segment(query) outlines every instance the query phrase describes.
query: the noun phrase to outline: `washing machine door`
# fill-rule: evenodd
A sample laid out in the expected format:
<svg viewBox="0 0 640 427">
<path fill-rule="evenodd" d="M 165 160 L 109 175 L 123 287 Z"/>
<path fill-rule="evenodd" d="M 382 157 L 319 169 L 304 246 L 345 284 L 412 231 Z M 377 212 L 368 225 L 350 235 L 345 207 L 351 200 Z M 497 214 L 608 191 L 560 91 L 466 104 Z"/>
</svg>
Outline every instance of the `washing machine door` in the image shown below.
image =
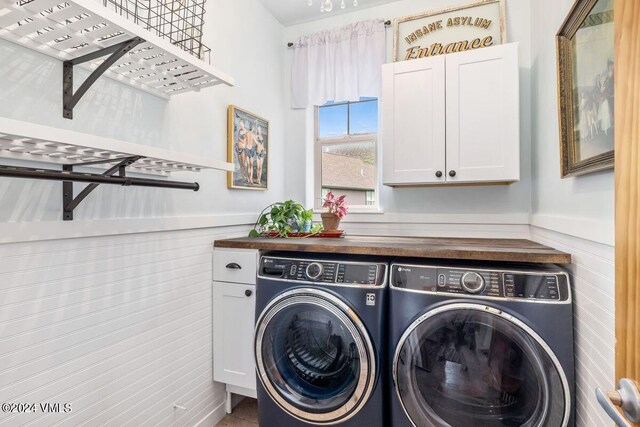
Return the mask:
<svg viewBox="0 0 640 427">
<path fill-rule="evenodd" d="M 349 419 L 359 411 L 368 399 L 373 389 L 375 376 L 375 355 L 372 343 L 364 325 L 354 312 L 336 296 L 326 291 L 314 289 L 296 289 L 285 293 L 274 299 L 264 310 L 256 323 L 255 353 L 258 376 L 269 395 L 282 409 L 302 421 L 318 424 L 331 424 Z"/>
<path fill-rule="evenodd" d="M 494 427 L 500 426 L 559 427 L 568 425 L 571 404 L 567 379 L 556 357 L 546 343 L 527 325 L 510 315 L 486 305 L 458 303 L 440 307 L 421 316 L 408 328 L 398 343 L 394 357 L 393 374 L 396 392 L 407 415 L 415 426 Z"/>
</svg>

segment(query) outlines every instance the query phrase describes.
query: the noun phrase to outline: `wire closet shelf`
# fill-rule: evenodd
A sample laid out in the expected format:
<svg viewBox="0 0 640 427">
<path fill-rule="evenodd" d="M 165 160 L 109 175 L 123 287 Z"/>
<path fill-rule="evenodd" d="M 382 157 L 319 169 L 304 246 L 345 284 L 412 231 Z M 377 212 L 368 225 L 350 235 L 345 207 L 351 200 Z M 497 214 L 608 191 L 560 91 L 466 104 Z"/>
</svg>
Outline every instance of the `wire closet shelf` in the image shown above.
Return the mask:
<svg viewBox="0 0 640 427">
<path fill-rule="evenodd" d="M 206 0 L 103 0 L 105 6 L 149 31 L 165 39 L 196 57 L 210 64 L 210 49 L 202 43 L 205 8 L 204 7 Z"/>
</svg>

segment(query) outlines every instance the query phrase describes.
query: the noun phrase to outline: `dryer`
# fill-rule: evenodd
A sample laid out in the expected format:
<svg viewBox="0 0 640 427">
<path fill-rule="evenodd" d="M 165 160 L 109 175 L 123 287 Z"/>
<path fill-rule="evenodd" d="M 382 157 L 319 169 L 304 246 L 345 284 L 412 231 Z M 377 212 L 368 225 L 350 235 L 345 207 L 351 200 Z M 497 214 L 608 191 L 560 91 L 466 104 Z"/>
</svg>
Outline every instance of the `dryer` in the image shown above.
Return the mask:
<svg viewBox="0 0 640 427">
<path fill-rule="evenodd" d="M 385 324 L 388 264 L 380 260 L 342 256 L 336 259 L 319 255 L 309 258 L 294 254 L 264 255 L 260 261 L 256 292 L 256 305 L 255 354 L 258 383 L 257 387 L 259 422 L 262 427 L 298 427 L 314 425 L 334 425 L 344 427 L 382 427 L 385 419 L 384 384 L 387 377 L 382 355 L 386 350 Z"/>
<path fill-rule="evenodd" d="M 450 263 L 424 263 L 398 260 L 392 264 L 390 283 L 390 353 L 392 357 L 390 373 L 392 387 L 390 391 L 391 423 L 394 427 L 430 427 L 434 426 L 473 427 L 523 426 L 532 427 L 565 427 L 574 425 L 574 367 L 572 302 L 569 276 L 561 269 L 523 266 L 469 265 Z"/>
</svg>

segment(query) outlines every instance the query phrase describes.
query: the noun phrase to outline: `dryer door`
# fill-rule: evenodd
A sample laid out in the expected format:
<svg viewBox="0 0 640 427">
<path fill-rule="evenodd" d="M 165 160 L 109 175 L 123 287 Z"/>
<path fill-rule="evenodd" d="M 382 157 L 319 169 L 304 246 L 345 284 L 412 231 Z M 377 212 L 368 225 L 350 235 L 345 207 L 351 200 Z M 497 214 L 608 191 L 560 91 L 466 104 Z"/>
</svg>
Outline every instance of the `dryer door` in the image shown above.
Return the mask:
<svg viewBox="0 0 640 427">
<path fill-rule="evenodd" d="M 568 425 L 571 403 L 567 379 L 556 357 L 544 341 L 529 327 L 509 314 L 485 305 L 460 303 L 440 307 L 424 314 L 409 327 L 398 343 L 394 357 L 393 374 L 396 392 L 407 415 L 415 426 L 494 427 L 500 426 L 559 427 Z"/>
<path fill-rule="evenodd" d="M 269 395 L 281 408 L 300 420 L 321 424 L 346 420 L 356 414 L 367 401 L 373 389 L 375 376 L 375 353 L 369 336 L 362 322 L 348 306 L 333 294 L 318 289 L 295 289 L 279 296 L 266 307 L 257 322 L 255 341 L 255 353 L 258 376 Z"/>
</svg>

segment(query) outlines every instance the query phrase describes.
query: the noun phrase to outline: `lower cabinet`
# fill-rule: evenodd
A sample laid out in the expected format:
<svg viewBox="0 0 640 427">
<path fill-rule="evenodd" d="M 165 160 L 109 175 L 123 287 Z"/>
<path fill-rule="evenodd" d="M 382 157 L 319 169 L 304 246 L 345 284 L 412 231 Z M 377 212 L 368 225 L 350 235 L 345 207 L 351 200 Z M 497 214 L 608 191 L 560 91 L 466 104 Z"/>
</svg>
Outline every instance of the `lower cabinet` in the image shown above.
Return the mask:
<svg viewBox="0 0 640 427">
<path fill-rule="evenodd" d="M 226 384 L 228 391 L 239 394 L 255 396 L 256 386 L 256 378 L 253 345 L 255 309 L 255 285 L 249 284 L 218 282 L 213 282 L 213 340 L 214 380 Z"/>
</svg>

